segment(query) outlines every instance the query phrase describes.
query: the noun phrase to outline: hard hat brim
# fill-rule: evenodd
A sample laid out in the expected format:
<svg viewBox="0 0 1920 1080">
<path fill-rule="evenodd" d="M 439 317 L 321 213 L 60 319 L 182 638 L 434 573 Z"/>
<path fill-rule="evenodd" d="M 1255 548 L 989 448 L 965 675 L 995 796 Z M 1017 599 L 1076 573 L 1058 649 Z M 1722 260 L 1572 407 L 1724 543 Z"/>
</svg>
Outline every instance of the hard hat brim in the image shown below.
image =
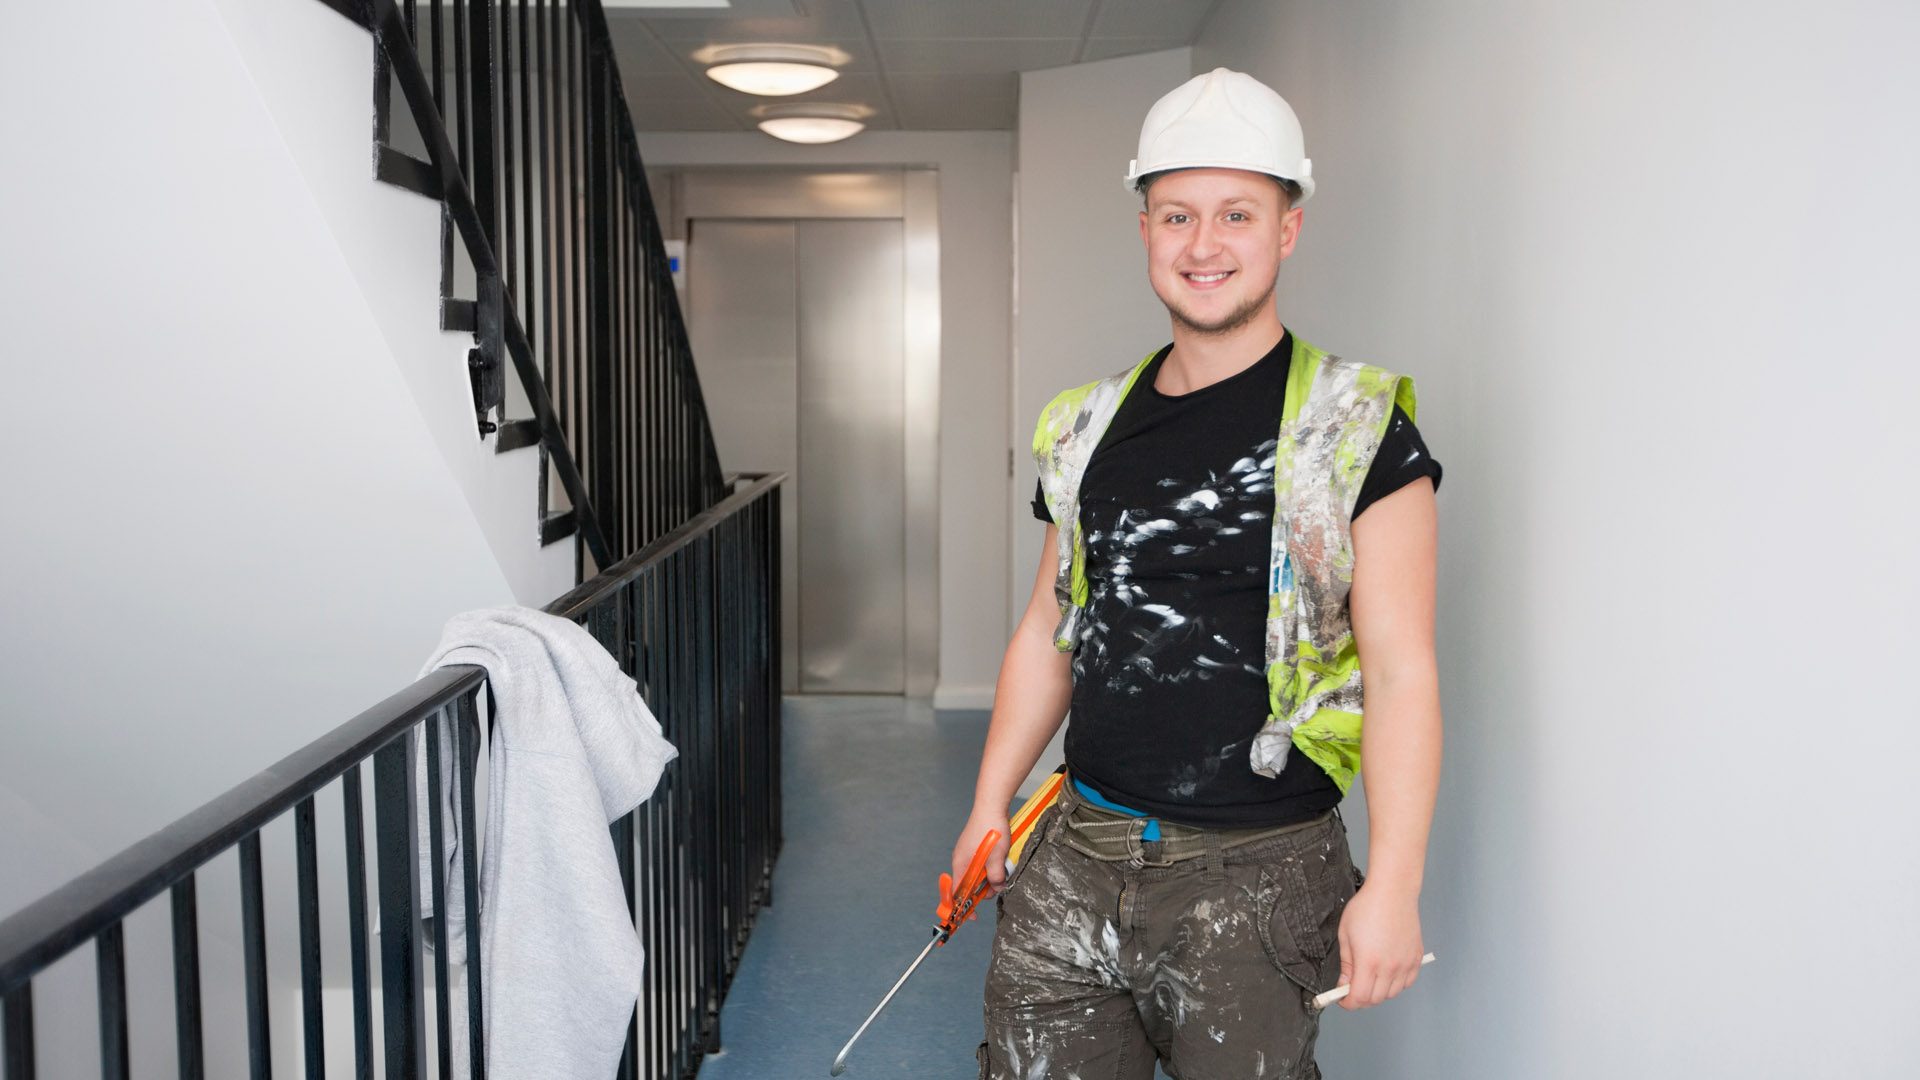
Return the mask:
<svg viewBox="0 0 1920 1080">
<path fill-rule="evenodd" d="M 1301 190 L 1301 196 L 1293 205 L 1301 205 L 1313 195 L 1315 187 L 1312 177 L 1294 177 L 1286 176 L 1270 168 L 1243 161 L 1216 159 L 1199 159 L 1157 163 L 1152 169 L 1141 170 L 1136 167 L 1127 173 L 1123 182 L 1128 192 L 1133 192 L 1141 176 L 1181 170 L 1207 168 L 1217 168 L 1251 172 L 1289 181 L 1298 185 Z"/>
</svg>

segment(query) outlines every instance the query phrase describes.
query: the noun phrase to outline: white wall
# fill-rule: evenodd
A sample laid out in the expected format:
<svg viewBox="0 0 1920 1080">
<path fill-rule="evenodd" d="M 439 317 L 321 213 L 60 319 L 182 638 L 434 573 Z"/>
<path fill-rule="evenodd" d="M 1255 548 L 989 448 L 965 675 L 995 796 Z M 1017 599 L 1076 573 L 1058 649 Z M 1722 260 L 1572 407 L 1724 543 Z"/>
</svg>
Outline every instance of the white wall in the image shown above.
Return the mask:
<svg viewBox="0 0 1920 1080">
<path fill-rule="evenodd" d="M 375 48 L 370 34 L 317 1 L 263 4 L 249 0 L 211 0 L 256 92 L 276 123 L 276 132 L 333 236 L 333 241 L 413 395 L 420 416 L 458 483 L 519 603 L 540 607 L 575 585 L 575 540 L 540 545 L 538 497 L 539 452 L 530 446 L 500 456 L 476 428 L 466 358 L 473 334 L 439 330 L 441 217 L 439 202 L 372 179 L 372 85 Z M 511 416 L 531 416 L 515 375 L 506 373 Z M 395 132 L 413 131 L 404 97 L 395 89 L 391 104 Z M 465 298 L 474 295 L 463 250 L 456 259 Z"/>
<path fill-rule="evenodd" d="M 940 674 L 933 701 L 940 708 L 987 708 L 1007 638 L 1004 582 L 1008 572 L 1004 541 L 1009 483 L 1006 466 L 1012 250 L 1010 214 L 1012 137 L 1006 132 L 868 132 L 842 143 L 808 147 L 784 143 L 757 133 L 640 133 L 640 149 L 648 168 L 705 165 L 925 165 L 939 170 L 941 316 L 940 443 Z"/>
<path fill-rule="evenodd" d="M 0 46 L 0 143 L 13 155 L 0 175 L 0 319 L 6 384 L 13 404 L 0 437 L 0 790 L 0 916 L 10 912 L 410 683 L 450 613 L 512 600 L 511 586 L 434 438 L 340 238 L 212 0 L 20 8 Z M 41 999 L 42 1049 L 95 1046 L 90 1011 L 56 991 Z M 235 878 L 225 863 L 202 882 L 208 963 L 234 968 L 222 941 Z M 242 1031 L 221 974 L 209 974 L 209 1032 Z M 137 958 L 165 954 L 165 917 L 147 911 L 128 946 Z M 136 1059 L 152 1049 L 147 1034 L 170 1040 L 166 1011 L 136 1009 Z M 364 76 L 334 72 L 364 122 L 368 103 Z M 135 996 L 165 982 L 163 960 L 134 973 Z M 268 902 L 282 906 L 288 895 L 276 863 Z M 303 0 L 286 14 L 339 16 Z M 309 45 L 327 51 L 343 40 L 325 29 Z M 421 296 L 417 316 L 432 326 L 432 297 Z M 363 167 L 368 151 L 363 132 L 352 152 Z M 92 968 L 87 949 L 66 965 Z M 90 979 L 71 984 L 89 1002 Z"/>
<path fill-rule="evenodd" d="M 1426 941 L 1441 959 L 1407 996 L 1372 1014 L 1330 1016 L 1321 1057 L 1330 1074 L 1368 1078 L 1908 1077 L 1920 1070 L 1912 971 L 1920 959 L 1920 807 L 1912 796 L 1920 712 L 1903 679 L 1919 646 L 1913 484 L 1906 461 L 1920 384 L 1920 210 L 1911 189 L 1920 168 L 1920 11 L 1909 4 L 1331 4 L 1225 0 L 1194 48 L 1194 72 L 1225 64 L 1269 80 L 1300 112 L 1319 185 L 1279 298 L 1283 317 L 1317 344 L 1417 376 L 1423 429 L 1445 467 L 1439 639 L 1450 745 L 1424 900 Z"/>
<path fill-rule="evenodd" d="M 1007 633 L 1025 608 L 1039 564 L 1045 526 L 1034 519 L 1030 506 L 1036 477 L 1029 444 L 1041 410 L 1058 392 L 1124 369 L 1170 340 L 1169 318 L 1148 283 L 1136 216 L 1142 203 L 1124 184 L 1128 163 L 1135 153 L 1142 118 L 1155 99 L 1188 78 L 1192 57 L 1186 48 L 1022 74 L 1019 110 L 1017 363 L 1011 403 L 1016 459 L 1007 544 L 1011 552 Z"/>
</svg>

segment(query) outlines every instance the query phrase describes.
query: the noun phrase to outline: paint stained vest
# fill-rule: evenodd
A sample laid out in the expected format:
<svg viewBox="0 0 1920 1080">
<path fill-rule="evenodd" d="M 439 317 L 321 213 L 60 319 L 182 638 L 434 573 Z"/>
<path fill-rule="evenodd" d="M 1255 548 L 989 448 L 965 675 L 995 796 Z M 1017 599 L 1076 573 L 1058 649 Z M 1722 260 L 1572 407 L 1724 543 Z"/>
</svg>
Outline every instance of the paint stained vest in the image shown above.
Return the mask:
<svg viewBox="0 0 1920 1080">
<path fill-rule="evenodd" d="M 1350 528 L 1353 509 L 1397 403 L 1413 419 L 1417 405 L 1413 380 L 1320 351 L 1294 337 L 1274 464 L 1275 515 L 1271 536 L 1265 662 L 1270 714 L 1251 745 L 1250 766 L 1262 776 L 1277 777 L 1293 744 L 1328 772 L 1344 794 L 1360 767 L 1363 684 L 1347 608 L 1354 560 Z M 1090 458 L 1118 408 L 1152 356 L 1128 371 L 1061 393 L 1042 411 L 1032 448 L 1049 512 L 1060 528 L 1055 590 L 1063 614 L 1053 637 L 1057 649 L 1070 652 L 1077 643 L 1082 612 L 1089 594 L 1079 516 L 1079 488 Z"/>
</svg>

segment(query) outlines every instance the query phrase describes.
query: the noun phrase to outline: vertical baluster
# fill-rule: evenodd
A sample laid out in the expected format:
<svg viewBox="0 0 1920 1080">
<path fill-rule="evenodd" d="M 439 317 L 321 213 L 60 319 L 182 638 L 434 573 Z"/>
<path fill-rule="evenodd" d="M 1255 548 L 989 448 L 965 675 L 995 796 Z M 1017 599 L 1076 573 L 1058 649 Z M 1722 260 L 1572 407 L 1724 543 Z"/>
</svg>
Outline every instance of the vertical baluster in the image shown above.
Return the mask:
<svg viewBox="0 0 1920 1080">
<path fill-rule="evenodd" d="M 295 814 L 297 881 L 305 1069 L 307 1080 L 323 1080 L 325 1074 L 319 896 L 315 810 L 312 796 L 297 804 Z"/>
<path fill-rule="evenodd" d="M 783 801 L 784 655 L 780 637 L 784 623 L 783 487 L 774 487 L 768 491 L 765 530 L 767 589 L 769 608 L 767 619 L 770 712 L 769 719 L 772 729 L 769 734 L 771 831 L 777 849 L 783 841 Z"/>
<path fill-rule="evenodd" d="M 4 1013 L 5 1033 L 4 1056 L 4 1071 L 0 1073 L 0 1080 L 34 1080 L 36 1065 L 31 981 L 26 981 L 6 991 L 0 999 L 0 1012 Z"/>
<path fill-rule="evenodd" d="M 609 158 L 612 163 L 612 174 L 608 185 L 609 199 L 606 211 L 610 218 L 606 273 L 611 311 L 608 318 L 610 341 L 607 360 L 611 368 L 612 399 L 609 404 L 614 420 L 613 457 L 618 467 L 615 479 L 617 504 L 614 516 L 608 527 L 617 533 L 617 550 L 623 553 L 636 550 L 630 525 L 631 503 L 628 484 L 632 466 L 632 454 L 626 408 L 627 383 L 625 364 L 627 355 L 626 326 L 627 298 L 624 293 L 625 282 L 626 226 L 624 208 L 627 202 L 624 167 L 614 148 L 609 122 Z M 609 117 L 618 92 L 608 63 L 607 70 Z"/>
<path fill-rule="evenodd" d="M 204 1060 L 197 919 L 197 887 L 195 874 L 190 873 L 171 887 L 170 898 L 174 971 L 176 1037 L 179 1080 L 201 1080 L 204 1074 Z"/>
<path fill-rule="evenodd" d="M 102 1080 L 127 1080 L 130 1070 L 123 923 L 115 922 L 97 935 L 95 940 L 99 1015 L 99 1038 Z"/>
<path fill-rule="evenodd" d="M 380 943 L 382 974 L 383 1033 L 387 1080 L 417 1080 L 425 1075 L 425 1061 L 419 1019 L 422 990 L 418 932 L 418 846 L 414 816 L 415 801 L 413 764 L 415 733 L 410 730 L 377 751 L 374 756 L 375 850 L 378 872 Z"/>
<path fill-rule="evenodd" d="M 494 67 L 494 79 L 497 89 L 497 110 L 494 114 L 498 140 L 497 167 L 501 228 L 495 251 L 508 297 L 517 297 L 517 211 L 515 185 L 515 139 L 513 97 L 514 43 L 512 17 L 512 0 L 503 0 L 495 9 L 495 50 L 498 60 Z"/>
<path fill-rule="evenodd" d="M 425 731 L 427 771 L 432 928 L 436 1010 L 435 1017 L 437 1057 L 440 1077 L 452 1076 L 451 1006 L 449 998 L 448 935 L 446 901 L 445 814 L 442 796 L 440 714 L 426 720 Z"/>
<path fill-rule="evenodd" d="M 556 267 L 555 188 L 558 180 L 550 143 L 550 108 L 549 87 L 554 76 L 549 31 L 552 22 L 549 0 L 536 0 L 535 36 L 538 67 L 536 129 L 539 163 L 539 249 L 540 297 L 538 335 L 543 379 L 556 410 L 560 408 L 553 328 L 556 307 L 555 296 Z M 551 513 L 553 509 L 547 487 L 550 470 L 544 446 L 541 451 L 541 513 Z M 529 341 L 535 340 L 530 326 Z"/>
<path fill-rule="evenodd" d="M 722 735 L 717 693 L 715 655 L 716 637 L 713 623 L 714 541 L 712 533 L 706 533 L 696 544 L 695 604 L 698 627 L 700 708 L 704 732 L 710 741 L 710 766 L 713 776 L 709 815 L 714 827 L 710 829 L 710 857 L 718 869 L 719 887 L 713 906 L 711 986 L 710 1009 L 712 1030 L 707 1048 L 709 1053 L 720 1050 L 719 1005 L 726 986 L 729 943 L 724 910 L 726 895 L 724 838 L 721 831 L 725 818 L 724 752 L 720 744 Z"/>
<path fill-rule="evenodd" d="M 443 118 L 449 121 L 450 132 L 454 137 L 456 156 L 461 175 L 470 179 L 472 175 L 470 170 L 468 129 L 470 125 L 471 109 L 466 18 L 466 7 L 468 0 L 452 0 L 453 74 L 452 96 L 455 110 L 450 117 L 443 110 Z"/>
<path fill-rule="evenodd" d="M 630 918 L 635 919 L 637 915 L 635 884 L 633 814 L 627 814 L 620 817 L 609 826 Z M 616 1073 L 620 1080 L 632 1080 L 637 1074 L 637 1027 L 630 1015 L 625 1043 Z"/>
<path fill-rule="evenodd" d="M 626 215 L 627 237 L 621 249 L 622 282 L 620 292 L 625 304 L 625 349 L 621 360 L 626 386 L 622 404 L 626 410 L 629 450 L 625 457 L 629 464 L 625 488 L 631 544 L 636 551 L 649 541 L 644 535 L 642 495 L 643 462 L 649 451 L 641 428 L 641 302 L 645 276 L 640 256 L 640 219 L 629 209 Z M 632 165 L 638 183 L 645 184 L 645 175 L 636 157 Z"/>
<path fill-rule="evenodd" d="M 662 788 L 648 804 L 646 864 L 648 891 L 646 947 L 649 951 L 646 1076 L 651 1080 L 665 1077 L 670 976 L 673 962 L 662 930 L 669 916 L 666 898 L 669 878 L 664 869 L 667 847 L 662 834 L 664 810 L 672 801 L 677 763 L 670 763 L 662 778 Z M 637 623 L 641 644 L 640 660 L 650 703 L 657 718 L 664 713 L 664 702 L 659 687 L 659 639 L 654 584 L 657 574 L 652 568 L 639 575 L 633 586 L 636 597 Z"/>
<path fill-rule="evenodd" d="M 430 58 L 432 96 L 444 127 L 449 114 L 444 84 L 444 57 L 443 42 L 444 34 L 442 14 L 444 0 L 431 0 L 429 22 L 432 39 Z"/>
<path fill-rule="evenodd" d="M 566 390 L 570 420 L 568 442 L 574 449 L 585 492 L 592 492 L 602 463 L 591 454 L 592 436 L 584 410 L 588 359 L 585 337 L 585 284 L 582 271 L 584 192 L 581 168 L 582 77 L 580 71 L 575 11 L 570 4 L 564 14 L 563 81 L 564 90 L 562 139 L 567 165 L 567 187 L 563 193 L 567 210 L 567 337 Z"/>
<path fill-rule="evenodd" d="M 644 542 L 650 542 L 662 534 L 657 504 L 660 441 L 657 418 L 659 396 L 655 384 L 657 368 L 655 361 L 655 316 L 659 283 L 655 276 L 648 273 L 640 284 L 642 300 L 641 359 L 641 383 L 643 432 L 648 448 L 642 467 L 643 498 L 645 503 L 643 523 Z"/>
<path fill-rule="evenodd" d="M 673 732 L 672 737 L 679 753 L 675 769 L 675 785 L 669 805 L 668 860 L 671 883 L 670 896 L 669 952 L 672 959 L 668 1075 L 679 1076 L 686 1073 L 691 992 L 689 984 L 692 970 L 687 951 L 692 913 L 693 868 L 688 857 L 691 848 L 687 812 L 694 751 L 683 723 L 680 696 L 683 684 L 679 677 L 680 628 L 676 620 L 676 572 L 681 552 L 675 552 L 660 563 L 654 571 L 664 706 L 662 714 Z"/>
<path fill-rule="evenodd" d="M 473 787 L 478 757 L 478 720 L 475 695 L 462 696 L 457 706 L 456 735 L 458 746 L 457 788 L 460 814 L 460 832 L 468 840 L 461 847 L 462 883 L 465 916 L 468 1046 L 471 1080 L 483 1080 L 485 1073 L 485 1054 L 481 970 L 481 929 L 478 890 L 479 838 Z"/>
<path fill-rule="evenodd" d="M 244 990 L 247 1020 L 250 1076 L 257 1080 L 268 1080 L 271 1075 L 271 1063 L 264 896 L 259 834 L 256 830 L 240 840 L 239 849 L 242 913 L 242 939 L 244 962 Z"/>
<path fill-rule="evenodd" d="M 363 798 L 360 766 L 356 764 L 347 769 L 342 777 L 349 935 L 349 950 L 355 1055 L 355 1080 L 372 1080 L 374 1073 L 371 1006 L 371 976 L 369 956 Z"/>
<path fill-rule="evenodd" d="M 538 239 L 536 232 L 534 189 L 537 184 L 533 157 L 532 88 L 538 57 L 532 48 L 530 17 L 531 0 L 517 0 L 514 7 L 519 23 L 519 102 L 520 110 L 517 139 L 520 152 L 521 195 L 522 199 L 521 218 L 523 231 L 520 306 L 523 327 L 527 332 L 529 347 L 533 344 L 534 294 L 538 287 L 536 272 Z M 541 512 L 547 511 L 543 502 Z"/>
</svg>

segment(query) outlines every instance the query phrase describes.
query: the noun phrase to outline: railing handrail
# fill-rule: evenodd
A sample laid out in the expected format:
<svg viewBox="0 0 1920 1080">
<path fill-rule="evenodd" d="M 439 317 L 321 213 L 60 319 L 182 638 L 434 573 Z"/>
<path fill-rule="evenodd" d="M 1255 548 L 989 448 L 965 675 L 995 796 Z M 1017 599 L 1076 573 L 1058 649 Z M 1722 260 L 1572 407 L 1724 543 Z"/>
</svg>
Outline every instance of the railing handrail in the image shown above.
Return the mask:
<svg viewBox="0 0 1920 1080">
<path fill-rule="evenodd" d="M 484 668 L 453 666 L 434 671 L 269 767 L 0 922 L 0 994 L 11 989 L 167 889 L 170 884 L 198 868 L 329 783 L 403 731 L 428 719 L 485 681 Z M 698 538 L 787 478 L 785 473 L 743 474 L 749 485 L 546 606 L 547 613 L 571 619 Z"/>
<path fill-rule="evenodd" d="M 485 681 L 485 669 L 462 665 L 438 669 L 196 809 L 0 922 L 0 994 L 10 990 L 148 901 L 348 770 L 401 732 L 431 716 Z"/>
<path fill-rule="evenodd" d="M 627 584 L 760 496 L 787 479 L 786 472 L 744 473 L 738 475 L 750 484 L 660 537 L 645 547 L 553 601 L 543 610 L 563 618 L 576 619 L 611 592 Z"/>
</svg>

